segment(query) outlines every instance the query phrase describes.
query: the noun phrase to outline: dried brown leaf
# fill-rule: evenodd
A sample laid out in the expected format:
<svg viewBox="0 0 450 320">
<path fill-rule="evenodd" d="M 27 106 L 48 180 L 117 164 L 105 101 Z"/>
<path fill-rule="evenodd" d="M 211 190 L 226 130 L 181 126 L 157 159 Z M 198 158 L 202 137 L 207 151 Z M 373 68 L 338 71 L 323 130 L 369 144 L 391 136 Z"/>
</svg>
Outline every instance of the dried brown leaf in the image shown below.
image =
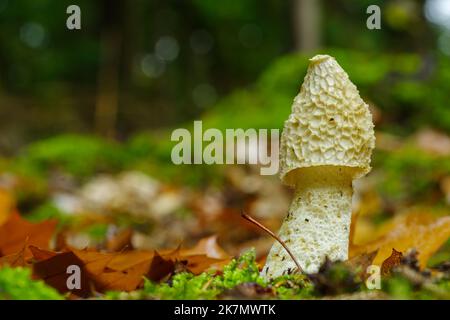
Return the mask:
<svg viewBox="0 0 450 320">
<path fill-rule="evenodd" d="M 402 261 L 403 256 L 402 252 L 397 251 L 393 248 L 392 247 L 392 252 L 390 256 L 386 259 L 383 262 L 381 266 L 381 274 L 384 275 L 388 275 L 391 273 L 392 269 L 400 265 Z"/>
<path fill-rule="evenodd" d="M 32 223 L 25 220 L 17 213 L 13 213 L 4 224 L 0 226 L 0 256 L 13 254 L 18 252 L 26 245 L 24 244 L 33 245 L 42 248 L 48 248 L 52 237 L 56 228 L 57 221 L 53 220 L 47 220 L 40 223 Z M 26 257 L 32 255 L 26 250 L 25 255 Z"/>
</svg>

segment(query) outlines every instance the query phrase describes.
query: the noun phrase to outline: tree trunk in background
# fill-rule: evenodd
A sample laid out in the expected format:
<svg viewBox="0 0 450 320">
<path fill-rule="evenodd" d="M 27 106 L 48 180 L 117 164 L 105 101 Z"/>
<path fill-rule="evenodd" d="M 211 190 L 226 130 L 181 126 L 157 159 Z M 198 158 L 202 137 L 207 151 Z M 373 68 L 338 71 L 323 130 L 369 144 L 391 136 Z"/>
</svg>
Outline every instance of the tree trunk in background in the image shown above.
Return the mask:
<svg viewBox="0 0 450 320">
<path fill-rule="evenodd" d="M 101 33 L 100 54 L 98 77 L 98 83 L 96 103 L 95 125 L 97 133 L 108 138 L 114 138 L 116 126 L 119 103 L 119 90 L 120 64 L 122 52 L 122 30 L 121 19 L 123 4 L 122 0 L 103 0 L 102 3 L 103 15 L 104 13 Z"/>
<path fill-rule="evenodd" d="M 321 7 L 320 0 L 293 0 L 293 13 L 294 39 L 295 49 L 299 51 L 313 51 L 320 47 L 321 43 Z"/>
</svg>

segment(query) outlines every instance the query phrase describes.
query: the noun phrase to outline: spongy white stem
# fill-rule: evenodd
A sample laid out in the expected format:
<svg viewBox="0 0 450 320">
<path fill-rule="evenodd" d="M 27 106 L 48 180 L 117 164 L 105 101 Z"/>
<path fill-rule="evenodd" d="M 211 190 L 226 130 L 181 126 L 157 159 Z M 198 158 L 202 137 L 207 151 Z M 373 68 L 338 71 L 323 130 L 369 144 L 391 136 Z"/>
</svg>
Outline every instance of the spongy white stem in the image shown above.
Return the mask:
<svg viewBox="0 0 450 320">
<path fill-rule="evenodd" d="M 352 192 L 352 168 L 329 166 L 321 166 L 297 170 L 295 179 L 297 180 L 295 195 L 287 216 L 284 221 L 279 232 L 279 236 L 286 244 L 306 273 L 316 273 L 327 256 L 331 261 L 348 260 L 348 247 L 351 218 Z M 272 279 L 282 275 L 293 273 L 297 266 L 282 246 L 277 241 L 271 249 L 261 274 L 267 279 Z"/>
</svg>

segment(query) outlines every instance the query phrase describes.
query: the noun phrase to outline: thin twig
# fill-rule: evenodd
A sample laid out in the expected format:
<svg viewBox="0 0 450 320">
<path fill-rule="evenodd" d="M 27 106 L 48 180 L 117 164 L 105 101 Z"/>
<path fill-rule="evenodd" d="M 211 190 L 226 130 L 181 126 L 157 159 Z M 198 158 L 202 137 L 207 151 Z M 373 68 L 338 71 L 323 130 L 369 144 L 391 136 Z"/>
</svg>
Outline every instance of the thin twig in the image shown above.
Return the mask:
<svg viewBox="0 0 450 320">
<path fill-rule="evenodd" d="M 299 272 L 303 273 L 303 270 L 295 257 L 285 243 L 285 242 L 269 229 L 253 218 L 243 212 L 241 212 L 241 216 L 248 221 L 254 224 L 263 230 L 271 236 L 277 241 L 279 242 L 289 255 L 296 265 Z"/>
</svg>

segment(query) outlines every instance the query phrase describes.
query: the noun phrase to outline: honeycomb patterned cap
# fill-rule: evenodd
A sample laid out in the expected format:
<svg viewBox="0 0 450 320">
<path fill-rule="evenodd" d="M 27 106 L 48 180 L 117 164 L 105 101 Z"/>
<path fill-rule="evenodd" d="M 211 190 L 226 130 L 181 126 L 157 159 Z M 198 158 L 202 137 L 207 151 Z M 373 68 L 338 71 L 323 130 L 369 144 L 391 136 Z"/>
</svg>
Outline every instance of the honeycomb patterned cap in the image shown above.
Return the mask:
<svg viewBox="0 0 450 320">
<path fill-rule="evenodd" d="M 295 186 L 292 171 L 296 169 L 317 166 L 342 166 L 354 168 L 353 173 L 353 179 L 363 176 L 370 171 L 370 158 L 375 145 L 374 127 L 368 105 L 362 100 L 356 87 L 350 80 L 347 74 L 336 61 L 333 57 L 326 55 L 317 55 L 312 58 L 300 92 L 294 100 L 289 118 L 285 121 L 284 128 L 281 138 L 280 155 L 280 178 L 286 185 Z"/>
</svg>

